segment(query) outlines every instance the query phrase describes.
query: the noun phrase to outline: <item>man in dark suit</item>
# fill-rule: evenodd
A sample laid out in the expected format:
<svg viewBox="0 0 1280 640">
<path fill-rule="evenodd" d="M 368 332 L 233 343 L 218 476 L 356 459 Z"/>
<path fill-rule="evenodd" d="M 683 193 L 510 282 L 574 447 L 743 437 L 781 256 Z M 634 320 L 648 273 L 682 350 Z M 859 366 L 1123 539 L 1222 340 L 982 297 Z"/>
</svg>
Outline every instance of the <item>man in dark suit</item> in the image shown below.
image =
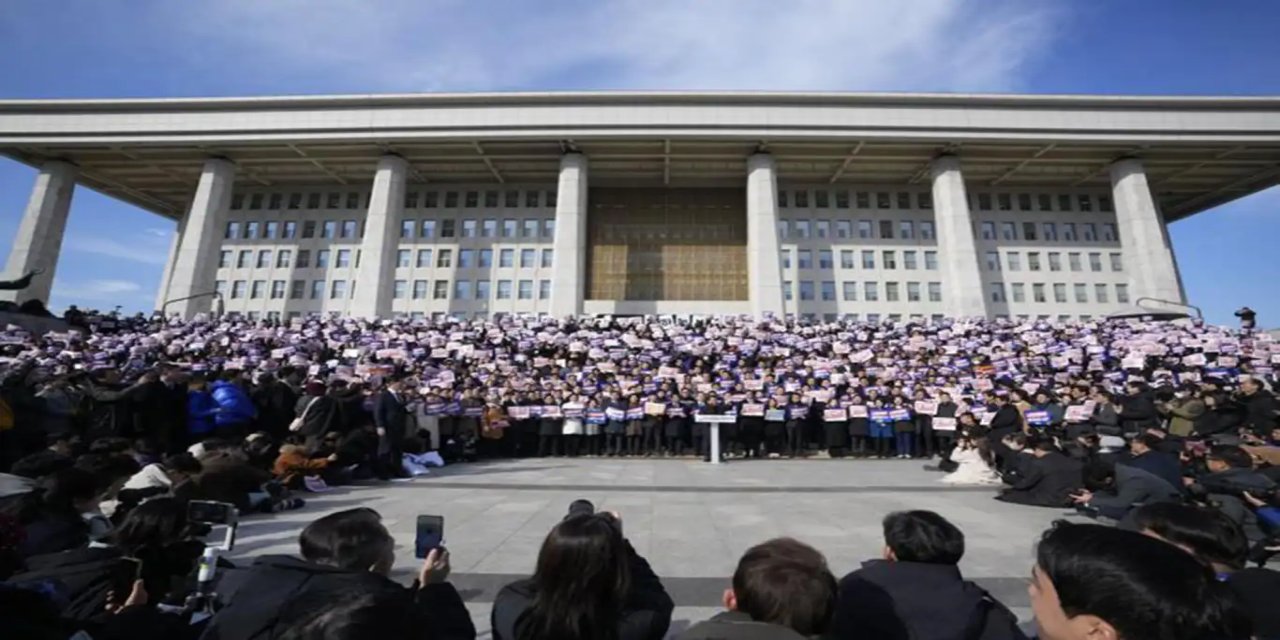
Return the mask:
<svg viewBox="0 0 1280 640">
<path fill-rule="evenodd" d="M 1016 453 L 1002 442 L 1006 437 L 1017 432 L 1022 429 L 1022 418 L 1017 408 L 1011 404 L 1008 395 L 1003 393 L 997 393 L 992 396 L 992 405 L 997 408 L 990 423 L 987 435 L 989 449 L 995 454 L 1000 472 L 1004 473 L 1016 466 L 1014 458 Z"/>
<path fill-rule="evenodd" d="M 374 421 L 379 439 L 379 456 L 384 470 L 380 473 L 392 477 L 405 477 L 402 465 L 403 442 L 410 418 L 403 391 L 403 382 L 399 378 L 388 381 L 374 403 Z"/>
<path fill-rule="evenodd" d="M 1121 460 L 1119 464 L 1138 468 L 1162 479 L 1173 487 L 1181 488 L 1182 484 L 1182 472 L 1180 463 L 1176 455 L 1162 451 L 1164 441 L 1159 437 L 1149 433 L 1140 433 L 1130 443 L 1131 456 L 1126 460 Z"/>
<path fill-rule="evenodd" d="M 1018 454 L 1031 457 L 1020 465 L 1021 474 L 1016 483 L 996 498 L 1001 501 L 1035 506 L 1064 507 L 1069 504 L 1070 496 L 1082 487 L 1082 463 L 1058 452 L 1051 440 L 1045 439 L 1034 443 L 1030 452 Z"/>
</svg>

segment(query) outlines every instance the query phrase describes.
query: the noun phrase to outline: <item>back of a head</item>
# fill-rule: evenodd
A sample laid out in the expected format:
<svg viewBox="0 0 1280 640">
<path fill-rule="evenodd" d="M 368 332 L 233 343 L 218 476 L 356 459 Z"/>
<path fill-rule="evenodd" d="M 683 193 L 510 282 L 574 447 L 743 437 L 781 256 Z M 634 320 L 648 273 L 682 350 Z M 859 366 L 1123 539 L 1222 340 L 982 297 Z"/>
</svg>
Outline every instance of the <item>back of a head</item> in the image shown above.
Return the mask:
<svg viewBox="0 0 1280 640">
<path fill-rule="evenodd" d="M 1225 463 L 1230 467 L 1234 469 L 1248 469 L 1253 467 L 1253 462 L 1251 456 L 1245 450 L 1238 446 L 1230 445 L 1215 445 L 1210 448 L 1207 454 L 1207 458 L 1219 460 Z"/>
<path fill-rule="evenodd" d="M 1142 506 L 1135 510 L 1133 516 L 1135 529 L 1182 548 L 1205 563 L 1223 565 L 1232 569 L 1240 569 L 1245 566 L 1248 550 L 1248 542 L 1241 527 L 1219 510 L 1205 507 L 1169 502 L 1160 502 Z"/>
<path fill-rule="evenodd" d="M 390 601 L 380 595 L 362 590 L 354 590 L 350 593 L 325 591 L 313 602 L 308 602 L 306 593 L 299 599 L 294 601 L 291 606 L 303 612 L 300 618 L 287 621 L 278 640 L 364 640 L 368 639 L 393 640 L 400 638 L 403 631 L 403 609 L 398 602 Z"/>
<path fill-rule="evenodd" d="M 1163 640 L 1244 639 L 1250 636 L 1250 622 L 1227 587 L 1218 581 L 1207 567 L 1183 551 L 1157 539 L 1134 532 L 1098 525 L 1060 522 L 1044 533 L 1037 550 L 1037 570 L 1041 580 L 1048 580 L 1057 596 L 1057 603 L 1069 624 L 1087 624 L 1095 620 L 1114 628 L 1117 640 Z M 1059 637 L 1049 629 L 1048 599 L 1041 582 L 1036 582 L 1032 602 L 1043 637 Z"/>
<path fill-rule="evenodd" d="M 306 561 L 351 571 L 367 571 L 385 561 L 394 552 L 394 540 L 381 523 L 379 513 L 367 508 L 358 508 L 333 513 L 311 523 L 300 533 L 299 542 L 301 554 Z"/>
<path fill-rule="evenodd" d="M 952 565 L 958 564 L 965 551 L 964 535 L 957 527 L 935 512 L 922 510 L 889 513 L 882 522 L 885 542 L 897 561 Z"/>
<path fill-rule="evenodd" d="M 518 640 L 610 640 L 617 637 L 622 608 L 630 582 L 626 546 L 617 522 L 609 514 L 569 515 L 550 531 L 540 550 L 533 579 L 535 592 L 532 607 L 517 621 L 516 630 Z"/>
<path fill-rule="evenodd" d="M 823 555 L 814 548 L 790 538 L 778 538 L 752 547 L 742 557 L 733 576 L 733 589 L 737 611 L 747 614 L 753 620 L 787 627 L 804 636 L 814 636 L 825 632 L 835 610 L 838 585 Z"/>
<path fill-rule="evenodd" d="M 97 484 L 93 475 L 82 469 L 71 467 L 56 472 L 41 479 L 35 489 L 10 504 L 8 513 L 24 524 L 48 515 L 74 515 L 79 513 L 77 504 L 92 500 L 98 493 Z"/>
<path fill-rule="evenodd" d="M 187 528 L 186 508 L 181 501 L 170 497 L 157 497 L 145 501 L 130 511 L 118 528 L 113 531 L 112 536 L 114 543 L 128 555 L 136 555 L 143 549 L 158 550 L 183 538 Z"/>
</svg>

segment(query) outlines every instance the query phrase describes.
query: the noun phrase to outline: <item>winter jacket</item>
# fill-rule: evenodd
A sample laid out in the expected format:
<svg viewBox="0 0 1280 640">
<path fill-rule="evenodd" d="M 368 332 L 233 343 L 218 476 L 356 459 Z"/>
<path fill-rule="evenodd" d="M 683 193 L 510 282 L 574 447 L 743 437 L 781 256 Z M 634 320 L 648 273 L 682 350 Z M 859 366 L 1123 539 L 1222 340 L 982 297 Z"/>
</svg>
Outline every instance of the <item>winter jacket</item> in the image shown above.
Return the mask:
<svg viewBox="0 0 1280 640">
<path fill-rule="evenodd" d="M 356 621 L 349 637 L 385 638 L 389 640 L 421 639 L 426 640 L 473 640 L 477 633 L 457 590 L 447 582 L 406 588 L 380 575 L 365 571 L 351 571 L 315 564 L 290 556 L 268 555 L 257 559 L 226 606 L 213 617 L 201 640 L 272 640 L 328 611 L 338 602 L 348 602 L 361 598 L 369 600 L 366 607 L 343 613 Z"/>
<path fill-rule="evenodd" d="M 1019 467 L 1020 473 L 1016 484 L 996 498 L 1003 501 L 1019 504 L 1053 507 L 1065 507 L 1068 503 L 1068 495 L 1082 488 L 1082 463 L 1057 452 L 1051 452 L 1042 457 L 1023 460 Z M 1019 454 L 1020 458 L 1030 454 Z"/>
<path fill-rule="evenodd" d="M 1023 640 L 1026 636 L 1018 629 L 1016 616 L 977 585 L 963 579 L 956 565 L 874 560 L 863 564 L 862 568 L 844 577 L 839 584 L 839 600 L 829 633 L 825 637 L 831 640 L 851 640 L 867 638 L 882 640 Z"/>
<path fill-rule="evenodd" d="M 1088 505 L 1097 508 L 1101 515 L 1117 520 L 1122 520 L 1134 508 L 1139 505 L 1161 502 L 1175 502 L 1181 499 L 1181 491 L 1163 479 L 1142 468 L 1122 464 L 1118 464 L 1115 469 L 1115 495 L 1094 494 Z"/>
<path fill-rule="evenodd" d="M 212 394 L 207 391 L 197 391 L 193 390 L 188 392 L 187 415 L 188 413 L 187 427 L 190 434 L 194 436 L 203 436 L 212 432 L 215 424 L 215 417 L 218 413 L 220 407 Z"/>
<path fill-rule="evenodd" d="M 214 417 L 216 425 L 230 425 L 247 423 L 256 417 L 257 411 L 253 403 L 245 391 L 237 385 L 226 381 L 217 381 L 212 385 L 211 394 L 220 410 Z"/>
<path fill-rule="evenodd" d="M 774 624 L 752 620 L 749 615 L 736 611 L 725 611 L 707 620 L 696 624 L 675 637 L 675 640 L 806 640 L 804 636 L 790 628 Z"/>
</svg>

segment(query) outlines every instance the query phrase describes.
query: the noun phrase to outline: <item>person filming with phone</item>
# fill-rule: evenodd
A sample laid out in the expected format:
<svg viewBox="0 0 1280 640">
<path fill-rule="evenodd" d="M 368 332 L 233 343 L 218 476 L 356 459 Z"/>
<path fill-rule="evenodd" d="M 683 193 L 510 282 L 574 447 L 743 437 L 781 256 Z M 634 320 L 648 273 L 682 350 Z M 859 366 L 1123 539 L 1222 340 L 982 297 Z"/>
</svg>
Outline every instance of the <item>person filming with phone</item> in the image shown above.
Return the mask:
<svg viewBox="0 0 1280 640">
<path fill-rule="evenodd" d="M 262 556 L 255 561 L 241 587 L 226 606 L 214 616 L 201 639 L 206 640 L 298 640 L 314 638 L 400 640 L 473 640 L 477 633 L 457 590 L 446 581 L 450 571 L 448 551 L 441 545 L 429 549 L 412 585 L 407 588 L 388 578 L 395 560 L 394 540 L 382 523 L 380 514 L 365 507 L 333 513 L 309 524 L 299 537 L 301 558 L 278 555 Z"/>
</svg>

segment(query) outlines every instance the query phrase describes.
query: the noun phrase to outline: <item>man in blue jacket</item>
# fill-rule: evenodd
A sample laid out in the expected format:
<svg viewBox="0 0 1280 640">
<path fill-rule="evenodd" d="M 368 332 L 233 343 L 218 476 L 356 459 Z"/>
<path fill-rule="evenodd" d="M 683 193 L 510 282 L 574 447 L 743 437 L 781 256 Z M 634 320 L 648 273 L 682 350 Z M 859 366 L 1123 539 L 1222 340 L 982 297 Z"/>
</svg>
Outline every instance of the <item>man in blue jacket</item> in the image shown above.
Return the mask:
<svg viewBox="0 0 1280 640">
<path fill-rule="evenodd" d="M 214 416 L 216 437 L 232 440 L 241 438 L 251 431 L 252 423 L 257 414 L 256 408 L 246 391 L 239 385 L 240 371 L 228 370 L 223 372 L 219 380 L 213 383 L 211 393 L 220 410 Z"/>
</svg>

